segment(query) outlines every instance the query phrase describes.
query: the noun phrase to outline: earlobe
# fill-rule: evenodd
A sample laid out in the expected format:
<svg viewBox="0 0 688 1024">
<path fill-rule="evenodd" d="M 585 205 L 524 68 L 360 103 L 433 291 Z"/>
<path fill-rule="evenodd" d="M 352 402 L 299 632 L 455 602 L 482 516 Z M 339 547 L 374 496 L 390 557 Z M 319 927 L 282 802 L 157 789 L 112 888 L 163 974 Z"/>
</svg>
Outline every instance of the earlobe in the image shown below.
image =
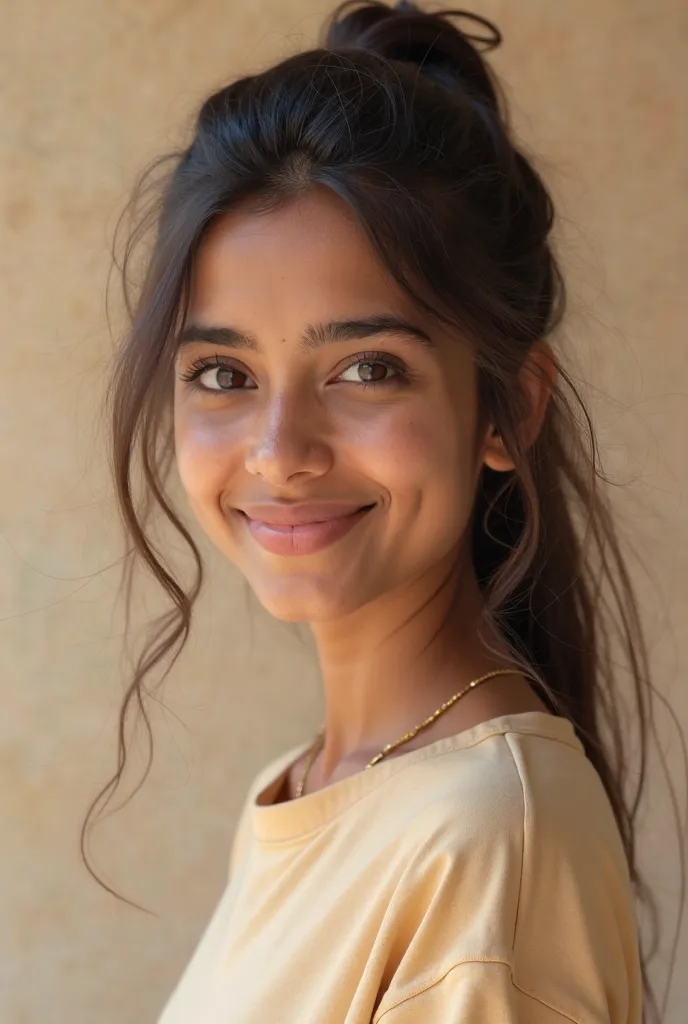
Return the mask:
<svg viewBox="0 0 688 1024">
<path fill-rule="evenodd" d="M 556 382 L 557 370 L 554 355 L 551 348 L 547 342 L 541 341 L 533 344 L 526 357 L 520 373 L 521 382 L 529 399 L 529 415 L 523 426 L 527 448 L 535 442 L 542 426 L 550 396 Z M 508 452 L 500 435 L 495 427 L 491 424 L 486 437 L 483 450 L 483 464 L 498 472 L 505 472 L 514 469 L 514 463 Z"/>
<path fill-rule="evenodd" d="M 512 470 L 515 464 L 509 455 L 501 435 L 497 431 L 495 427 L 490 426 L 483 450 L 483 463 L 489 468 L 498 472 L 504 472 Z"/>
</svg>

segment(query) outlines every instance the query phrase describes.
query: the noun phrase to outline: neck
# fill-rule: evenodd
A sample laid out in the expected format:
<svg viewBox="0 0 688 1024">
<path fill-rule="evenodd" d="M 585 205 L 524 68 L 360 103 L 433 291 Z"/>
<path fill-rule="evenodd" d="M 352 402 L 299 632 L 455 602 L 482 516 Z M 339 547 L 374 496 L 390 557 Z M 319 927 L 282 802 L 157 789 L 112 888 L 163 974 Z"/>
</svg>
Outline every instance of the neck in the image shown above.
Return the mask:
<svg viewBox="0 0 688 1024">
<path fill-rule="evenodd" d="M 318 778 L 322 785 L 345 766 L 352 769 L 369 762 L 387 743 L 394 741 L 423 721 L 445 701 L 476 677 L 510 664 L 506 644 L 494 631 L 488 637 L 480 623 L 483 601 L 471 565 L 457 565 L 454 552 L 453 561 L 438 565 L 413 583 L 386 594 L 341 620 L 311 623 L 320 665 L 325 703 L 325 741 L 318 757 Z M 456 723 L 466 707 L 475 696 L 471 691 L 445 713 Z M 476 699 L 482 686 L 475 689 Z"/>
</svg>

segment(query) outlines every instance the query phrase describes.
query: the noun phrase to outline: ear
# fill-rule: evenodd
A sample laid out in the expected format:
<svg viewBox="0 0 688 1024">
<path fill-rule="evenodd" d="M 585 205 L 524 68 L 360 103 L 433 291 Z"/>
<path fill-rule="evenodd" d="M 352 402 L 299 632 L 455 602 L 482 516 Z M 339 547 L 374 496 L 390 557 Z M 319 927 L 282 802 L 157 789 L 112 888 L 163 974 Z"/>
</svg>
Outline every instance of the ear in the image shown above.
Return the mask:
<svg viewBox="0 0 688 1024">
<path fill-rule="evenodd" d="M 541 429 L 549 399 L 557 378 L 557 370 L 553 352 L 549 344 L 544 341 L 538 341 L 532 345 L 525 358 L 519 374 L 520 380 L 529 401 L 529 413 L 522 427 L 525 433 L 526 446 L 530 447 L 536 439 Z M 483 446 L 483 455 L 482 462 L 490 468 L 497 471 L 507 471 L 514 468 L 514 464 L 494 426 L 489 424 Z"/>
</svg>

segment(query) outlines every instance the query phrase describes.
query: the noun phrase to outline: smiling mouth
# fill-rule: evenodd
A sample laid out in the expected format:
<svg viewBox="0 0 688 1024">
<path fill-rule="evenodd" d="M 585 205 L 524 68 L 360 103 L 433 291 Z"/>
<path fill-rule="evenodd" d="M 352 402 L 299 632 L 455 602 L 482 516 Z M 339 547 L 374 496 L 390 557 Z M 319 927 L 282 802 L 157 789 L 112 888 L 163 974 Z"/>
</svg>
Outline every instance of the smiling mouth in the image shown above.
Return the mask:
<svg viewBox="0 0 688 1024">
<path fill-rule="evenodd" d="M 274 529 L 280 528 L 291 529 L 329 522 L 355 515 L 364 511 L 368 511 L 374 507 L 376 503 L 371 503 L 351 510 L 337 514 L 324 516 L 315 514 L 312 519 L 293 517 L 293 521 L 288 521 L 292 517 L 288 515 L 283 518 L 271 517 L 267 516 L 263 518 L 259 515 L 251 516 L 242 508 L 235 509 L 249 521 L 261 523 Z"/>
<path fill-rule="evenodd" d="M 313 554 L 333 544 L 348 534 L 376 507 L 376 502 L 362 507 L 353 512 L 323 521 L 316 521 L 295 525 L 273 523 L 250 519 L 243 510 L 237 510 L 254 540 L 264 549 L 274 554 L 291 556 Z"/>
</svg>

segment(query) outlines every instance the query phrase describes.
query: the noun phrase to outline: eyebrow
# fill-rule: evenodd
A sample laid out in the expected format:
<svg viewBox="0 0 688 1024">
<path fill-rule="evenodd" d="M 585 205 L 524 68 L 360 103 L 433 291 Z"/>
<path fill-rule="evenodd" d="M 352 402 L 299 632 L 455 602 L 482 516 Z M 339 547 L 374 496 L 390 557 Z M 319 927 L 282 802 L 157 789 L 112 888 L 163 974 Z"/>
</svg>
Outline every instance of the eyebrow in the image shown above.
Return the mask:
<svg viewBox="0 0 688 1024">
<path fill-rule="evenodd" d="M 395 335 L 422 346 L 426 351 L 435 349 L 435 343 L 428 333 L 421 328 L 397 316 L 385 313 L 371 315 L 363 318 L 347 319 L 309 324 L 299 340 L 299 348 L 304 351 L 311 351 L 333 342 L 355 340 L 378 335 Z M 261 352 L 262 348 L 256 338 L 251 334 L 229 326 L 219 326 L 187 324 L 177 338 L 179 349 L 195 342 L 203 341 L 218 345 Z"/>
</svg>

